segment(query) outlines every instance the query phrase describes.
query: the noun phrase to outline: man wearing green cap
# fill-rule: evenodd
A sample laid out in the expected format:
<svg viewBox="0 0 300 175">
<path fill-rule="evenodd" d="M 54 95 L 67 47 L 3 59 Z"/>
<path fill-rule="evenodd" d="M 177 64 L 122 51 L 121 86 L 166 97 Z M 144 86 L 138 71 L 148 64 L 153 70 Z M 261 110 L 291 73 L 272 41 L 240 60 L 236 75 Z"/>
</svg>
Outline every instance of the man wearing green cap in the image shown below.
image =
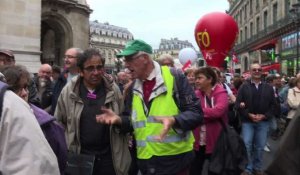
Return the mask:
<svg viewBox="0 0 300 175">
<path fill-rule="evenodd" d="M 187 80 L 181 71 L 165 66 L 161 66 L 155 61 L 151 59 L 152 50 L 151 46 L 141 40 L 133 40 L 128 43 L 123 51 L 116 56 L 121 57 L 125 57 L 125 65 L 132 77 L 135 80 L 126 98 L 125 110 L 121 117 L 117 115 L 111 110 L 103 108 L 103 114 L 96 116 L 96 122 L 119 125 L 122 132 L 129 132 L 133 131 L 136 141 L 137 156 L 139 168 L 142 174 L 171 175 L 188 174 L 188 169 L 194 156 L 193 149 L 193 145 L 194 139 L 190 131 L 201 123 L 203 115 L 200 104 Z"/>
</svg>

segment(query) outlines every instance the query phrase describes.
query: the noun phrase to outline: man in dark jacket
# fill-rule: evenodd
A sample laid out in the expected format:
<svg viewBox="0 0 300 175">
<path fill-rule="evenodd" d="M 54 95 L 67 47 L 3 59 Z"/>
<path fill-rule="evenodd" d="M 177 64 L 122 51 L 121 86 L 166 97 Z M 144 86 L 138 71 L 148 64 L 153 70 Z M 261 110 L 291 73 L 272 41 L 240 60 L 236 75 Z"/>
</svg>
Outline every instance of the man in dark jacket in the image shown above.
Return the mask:
<svg viewBox="0 0 300 175">
<path fill-rule="evenodd" d="M 58 98 L 63 88 L 66 84 L 68 81 L 69 83 L 71 79 L 79 74 L 79 70 L 77 66 L 77 60 L 79 55 L 83 53 L 83 50 L 79 48 L 70 48 L 65 52 L 64 59 L 65 64 L 64 67 L 65 69 L 61 74 L 57 80 L 53 88 L 53 92 L 52 101 L 51 107 L 50 114 L 54 114 L 54 113 L 57 103 Z"/>
<path fill-rule="evenodd" d="M 273 89 L 270 85 L 266 83 L 261 81 L 262 69 L 258 63 L 251 64 L 251 79 L 243 84 L 240 88 L 238 92 L 236 103 L 236 107 L 239 111 L 242 118 L 242 131 L 241 135 L 245 143 L 247 149 L 248 159 L 249 161 L 246 168 L 245 172 L 243 172 L 243 175 L 249 175 L 253 173 L 256 175 L 260 175 L 263 174 L 262 167 L 263 155 L 264 147 L 266 143 L 267 139 L 267 135 L 269 128 L 271 119 L 274 115 L 275 102 L 275 98 Z"/>
<path fill-rule="evenodd" d="M 119 57 L 125 56 L 125 65 L 128 69 L 133 79 L 136 79 L 131 90 L 127 96 L 130 100 L 127 108 L 123 114 L 122 118 L 118 116 L 111 110 L 103 109 L 104 113 L 96 117 L 97 121 L 101 123 L 120 125 L 121 131 L 125 131 L 129 132 L 133 130 L 136 141 L 138 165 L 143 174 L 163 174 L 167 175 L 188 174 L 189 167 L 194 156 L 193 149 L 193 144 L 194 140 L 190 131 L 201 124 L 203 113 L 200 104 L 186 78 L 181 72 L 171 70 L 166 66 L 161 66 L 156 62 L 151 59 L 152 50 L 151 46 L 141 40 L 133 40 L 128 43 L 122 53 L 118 54 Z"/>
<path fill-rule="evenodd" d="M 52 92 L 52 87 L 53 87 L 51 78 L 52 74 L 52 67 L 48 64 L 42 64 L 40 68 L 39 69 L 38 74 L 35 76 L 34 76 L 33 80 L 36 85 L 38 93 L 37 91 L 37 93 L 40 100 L 40 108 L 44 109 L 45 111 L 49 113 L 51 108 Z"/>
</svg>

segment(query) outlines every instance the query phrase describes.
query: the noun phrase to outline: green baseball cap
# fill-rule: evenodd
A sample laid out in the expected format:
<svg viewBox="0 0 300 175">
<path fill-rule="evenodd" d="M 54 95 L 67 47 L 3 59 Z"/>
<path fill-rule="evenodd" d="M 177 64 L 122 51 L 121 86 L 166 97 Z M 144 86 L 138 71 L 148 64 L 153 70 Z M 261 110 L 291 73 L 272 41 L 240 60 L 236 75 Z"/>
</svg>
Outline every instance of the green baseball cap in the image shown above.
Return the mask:
<svg viewBox="0 0 300 175">
<path fill-rule="evenodd" d="M 140 51 L 146 52 L 147 53 L 152 54 L 152 47 L 148 44 L 145 42 L 141 40 L 131 40 L 133 41 L 129 41 L 126 45 L 122 52 L 117 54 L 116 56 L 119 58 L 122 57 L 132 55 Z"/>
</svg>

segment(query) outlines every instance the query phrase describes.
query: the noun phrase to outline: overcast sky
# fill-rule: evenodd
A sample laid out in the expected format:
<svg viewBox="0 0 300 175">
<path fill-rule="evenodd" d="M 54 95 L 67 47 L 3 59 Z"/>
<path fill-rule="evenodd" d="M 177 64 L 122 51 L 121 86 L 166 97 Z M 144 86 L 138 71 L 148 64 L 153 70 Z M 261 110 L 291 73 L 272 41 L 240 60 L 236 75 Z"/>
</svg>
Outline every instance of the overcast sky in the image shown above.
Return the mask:
<svg viewBox="0 0 300 175">
<path fill-rule="evenodd" d="M 199 50 L 194 38 L 194 29 L 197 22 L 202 16 L 208 13 L 218 11 L 224 12 L 229 9 L 229 4 L 227 0 L 87 0 L 88 3 L 93 12 L 90 16 L 91 21 L 97 20 L 102 23 L 107 22 L 112 25 L 123 27 L 128 29 L 133 35 L 135 39 L 141 39 L 151 44 L 154 49 L 158 48 L 161 39 L 168 39 L 177 37 L 180 40 L 187 40 L 192 43 L 197 50 Z"/>
</svg>

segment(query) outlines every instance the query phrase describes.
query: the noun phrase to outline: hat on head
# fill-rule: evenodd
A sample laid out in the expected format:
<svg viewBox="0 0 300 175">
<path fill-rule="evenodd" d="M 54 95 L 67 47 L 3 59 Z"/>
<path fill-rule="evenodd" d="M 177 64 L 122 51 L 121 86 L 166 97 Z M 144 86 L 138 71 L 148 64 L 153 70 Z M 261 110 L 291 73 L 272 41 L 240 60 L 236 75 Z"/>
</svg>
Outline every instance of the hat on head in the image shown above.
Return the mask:
<svg viewBox="0 0 300 175">
<path fill-rule="evenodd" d="M 0 54 L 3 54 L 10 57 L 14 59 L 14 55 L 12 51 L 10 50 L 8 50 L 0 49 Z"/>
<path fill-rule="evenodd" d="M 129 41 L 126 45 L 122 52 L 117 54 L 118 59 L 120 57 L 127 56 L 135 54 L 140 51 L 146 52 L 147 53 L 152 54 L 152 47 L 148 44 L 145 42 L 141 40 L 131 40 L 133 41 Z"/>
</svg>

